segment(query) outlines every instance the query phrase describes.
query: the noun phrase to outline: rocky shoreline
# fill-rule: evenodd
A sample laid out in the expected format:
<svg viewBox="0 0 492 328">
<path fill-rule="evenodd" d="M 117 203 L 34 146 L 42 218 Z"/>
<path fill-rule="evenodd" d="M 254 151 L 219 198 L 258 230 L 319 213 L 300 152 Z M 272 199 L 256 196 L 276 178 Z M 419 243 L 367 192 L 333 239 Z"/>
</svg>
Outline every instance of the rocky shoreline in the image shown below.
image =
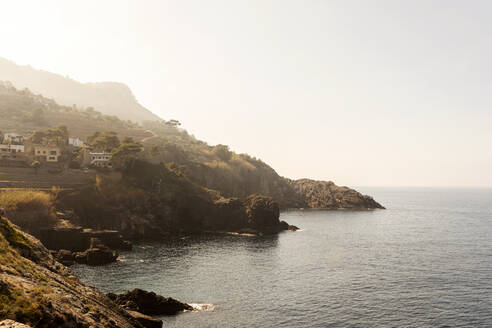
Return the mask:
<svg viewBox="0 0 492 328">
<path fill-rule="evenodd" d="M 55 327 L 78 328 L 162 328 L 162 321 L 151 316 L 156 315 L 174 315 L 184 311 L 194 311 L 191 305 L 138 289 L 121 294 L 103 294 L 96 289 L 88 286 L 78 280 L 69 269 L 57 261 L 49 251 L 35 238 L 22 231 L 5 218 L 0 216 L 0 320 L 0 327 L 13 328 L 38 327 L 42 328 Z M 95 243 L 94 247 L 101 246 Z"/>
</svg>

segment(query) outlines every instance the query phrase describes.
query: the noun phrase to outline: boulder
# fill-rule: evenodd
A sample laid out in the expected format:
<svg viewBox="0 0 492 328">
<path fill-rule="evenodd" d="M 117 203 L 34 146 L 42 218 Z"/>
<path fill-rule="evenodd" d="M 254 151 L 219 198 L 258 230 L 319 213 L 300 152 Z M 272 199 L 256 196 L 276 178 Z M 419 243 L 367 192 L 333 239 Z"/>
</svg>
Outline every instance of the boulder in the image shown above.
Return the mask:
<svg viewBox="0 0 492 328">
<path fill-rule="evenodd" d="M 85 229 L 81 227 L 68 225 L 66 226 L 44 227 L 34 231 L 33 232 L 43 243 L 47 248 L 55 250 L 67 249 L 73 252 L 80 252 L 90 248 L 90 243 L 93 238 L 96 238 L 101 241 L 107 246 L 113 249 L 124 250 L 132 250 L 132 243 L 123 239 L 119 231 L 111 230 L 99 230 Z"/>
<path fill-rule="evenodd" d="M 288 228 L 289 231 L 296 231 L 300 229 L 296 226 L 294 225 L 289 225 Z"/>
<path fill-rule="evenodd" d="M 0 328 L 31 328 L 30 326 L 23 324 L 17 322 L 12 320 L 2 320 L 4 321 L 0 321 Z"/>
<path fill-rule="evenodd" d="M 106 246 L 97 238 L 91 238 L 90 243 L 90 248 L 83 252 L 78 252 L 74 254 L 74 259 L 77 263 L 91 265 L 95 266 L 108 264 L 116 261 L 118 254 Z"/>
<path fill-rule="evenodd" d="M 114 251 L 113 251 L 108 248 L 92 248 L 85 251 L 86 255 L 86 264 L 95 266 L 99 265 L 103 265 L 115 262 L 118 256 L 118 254 Z"/>
<path fill-rule="evenodd" d="M 172 298 L 168 298 L 158 295 L 153 292 L 149 292 L 139 289 L 135 289 L 119 295 L 111 293 L 107 296 L 117 304 L 129 310 L 136 311 L 148 315 L 173 315 L 186 310 L 192 311 L 193 307 Z"/>
<path fill-rule="evenodd" d="M 66 266 L 70 266 L 74 264 L 75 263 L 74 256 L 72 252 L 68 250 L 61 249 L 56 253 L 55 257 L 57 261 Z"/>
<path fill-rule="evenodd" d="M 136 311 L 127 310 L 127 313 L 134 319 L 139 323 L 146 328 L 162 328 L 163 324 L 162 320 L 146 315 Z"/>
</svg>

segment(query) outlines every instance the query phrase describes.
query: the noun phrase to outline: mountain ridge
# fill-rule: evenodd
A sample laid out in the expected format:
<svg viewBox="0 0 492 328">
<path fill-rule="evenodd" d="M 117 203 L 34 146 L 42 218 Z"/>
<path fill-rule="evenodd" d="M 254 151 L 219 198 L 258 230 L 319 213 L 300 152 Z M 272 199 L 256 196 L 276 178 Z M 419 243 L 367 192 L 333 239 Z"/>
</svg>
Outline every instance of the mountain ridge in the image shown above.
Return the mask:
<svg viewBox="0 0 492 328">
<path fill-rule="evenodd" d="M 36 93 L 42 94 L 46 97 L 55 99 L 59 103 L 66 106 L 92 107 L 104 114 L 117 116 L 122 119 L 140 122 L 148 120 L 160 120 L 159 116 L 153 113 L 139 103 L 129 87 L 123 83 L 110 81 L 82 83 L 70 78 L 58 74 L 43 70 L 36 69 L 29 65 L 19 65 L 10 60 L 0 57 L 0 80 L 10 81 L 17 89 L 22 89 L 27 88 Z"/>
</svg>

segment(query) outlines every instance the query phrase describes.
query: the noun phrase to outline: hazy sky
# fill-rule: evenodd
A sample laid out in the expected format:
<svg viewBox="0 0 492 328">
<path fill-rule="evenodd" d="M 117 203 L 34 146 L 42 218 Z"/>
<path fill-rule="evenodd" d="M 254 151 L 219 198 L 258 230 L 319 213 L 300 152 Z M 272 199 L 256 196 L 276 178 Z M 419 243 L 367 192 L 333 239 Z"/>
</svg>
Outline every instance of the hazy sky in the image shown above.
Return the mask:
<svg viewBox="0 0 492 328">
<path fill-rule="evenodd" d="M 294 178 L 307 177 L 332 180 L 339 184 L 355 186 L 492 186 L 492 38 L 492 1 L 398 1 L 394 0 L 382 1 L 198 1 L 99 1 L 16 1 L 2 1 L 0 12 L 0 56 L 38 68 L 62 74 L 83 82 L 114 81 L 127 83 L 142 104 L 165 119 L 178 119 L 189 132 L 211 144 L 225 143 L 238 152 L 245 152 L 261 158 L 275 168 L 279 174 Z"/>
</svg>

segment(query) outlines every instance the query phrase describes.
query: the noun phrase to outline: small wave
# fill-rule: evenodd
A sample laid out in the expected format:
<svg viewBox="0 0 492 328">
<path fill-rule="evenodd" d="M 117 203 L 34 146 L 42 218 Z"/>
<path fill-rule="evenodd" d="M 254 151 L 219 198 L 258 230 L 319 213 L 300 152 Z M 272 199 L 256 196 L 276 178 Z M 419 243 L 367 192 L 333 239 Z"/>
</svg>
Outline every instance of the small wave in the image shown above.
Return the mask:
<svg viewBox="0 0 492 328">
<path fill-rule="evenodd" d="M 231 232 L 227 232 L 228 235 L 239 236 L 253 237 L 257 237 L 257 235 L 255 234 L 249 233 L 245 233 Z"/>
<path fill-rule="evenodd" d="M 143 249 L 149 249 L 154 248 L 153 246 L 149 245 L 139 245 L 136 247 Z"/>
<path fill-rule="evenodd" d="M 212 304 L 205 304 L 191 303 L 189 304 L 194 310 L 192 311 L 202 312 L 213 311 L 215 308 L 216 307 Z"/>
</svg>

